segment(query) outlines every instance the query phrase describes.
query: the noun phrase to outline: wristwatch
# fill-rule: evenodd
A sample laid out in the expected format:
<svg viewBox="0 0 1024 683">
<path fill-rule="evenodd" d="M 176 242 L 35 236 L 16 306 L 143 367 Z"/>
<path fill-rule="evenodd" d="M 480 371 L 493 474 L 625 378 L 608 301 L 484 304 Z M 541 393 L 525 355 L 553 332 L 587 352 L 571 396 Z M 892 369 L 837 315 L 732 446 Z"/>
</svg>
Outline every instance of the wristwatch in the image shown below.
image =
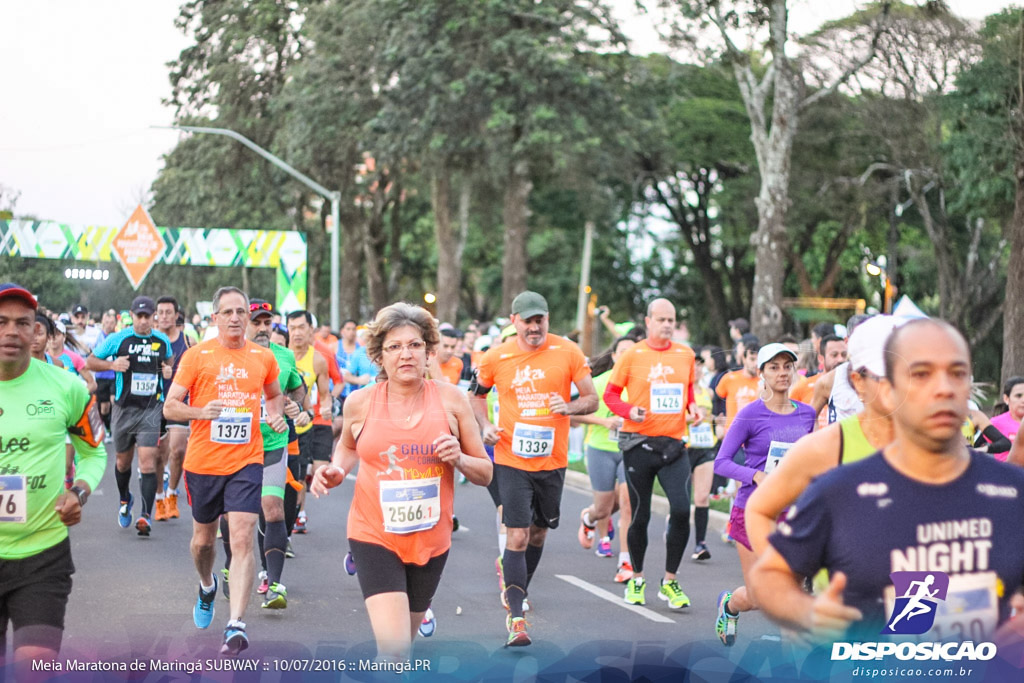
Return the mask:
<svg viewBox="0 0 1024 683">
<path fill-rule="evenodd" d="M 84 507 L 88 498 L 89 494 L 86 490 L 76 485 L 70 488 L 69 491 L 77 496 L 80 506 Z"/>
</svg>

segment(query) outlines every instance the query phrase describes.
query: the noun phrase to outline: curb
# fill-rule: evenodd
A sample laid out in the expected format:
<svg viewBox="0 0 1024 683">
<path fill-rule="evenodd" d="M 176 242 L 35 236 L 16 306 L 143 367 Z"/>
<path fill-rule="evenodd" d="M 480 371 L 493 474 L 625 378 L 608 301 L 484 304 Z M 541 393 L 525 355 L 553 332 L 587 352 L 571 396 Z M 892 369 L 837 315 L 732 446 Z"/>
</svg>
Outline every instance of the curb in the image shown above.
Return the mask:
<svg viewBox="0 0 1024 683">
<path fill-rule="evenodd" d="M 587 494 L 593 493 L 588 475 L 566 468 L 565 485 Z M 728 514 L 709 508 L 709 526 L 713 526 L 720 532 L 724 531 L 729 518 Z M 668 516 L 670 508 L 668 501 L 664 496 L 652 495 L 652 512 Z M 690 515 L 692 523 L 692 505 Z"/>
</svg>

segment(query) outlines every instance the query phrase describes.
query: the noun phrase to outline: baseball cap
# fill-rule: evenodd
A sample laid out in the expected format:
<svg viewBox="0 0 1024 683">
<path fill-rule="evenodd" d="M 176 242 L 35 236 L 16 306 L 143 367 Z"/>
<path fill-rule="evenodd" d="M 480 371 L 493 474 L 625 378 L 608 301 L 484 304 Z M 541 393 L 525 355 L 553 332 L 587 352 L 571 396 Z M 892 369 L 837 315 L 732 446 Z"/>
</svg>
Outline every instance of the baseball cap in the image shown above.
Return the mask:
<svg viewBox="0 0 1024 683">
<path fill-rule="evenodd" d="M 851 335 L 848 341 L 848 356 L 851 369 L 857 371 L 865 369 L 877 377 L 884 377 L 886 369 L 884 349 L 887 341 L 892 332 L 906 321 L 889 315 L 876 315 L 858 325 Z"/>
<path fill-rule="evenodd" d="M 547 302 L 543 296 L 535 292 L 527 290 L 516 296 L 512 303 L 511 309 L 511 313 L 522 318 L 528 318 L 539 315 L 547 314 L 549 311 Z"/>
<path fill-rule="evenodd" d="M 38 310 L 38 303 L 36 299 L 28 290 L 21 286 L 14 283 L 2 283 L 0 286 L 0 299 L 11 297 L 19 298 L 34 310 Z"/>
<path fill-rule="evenodd" d="M 791 358 L 795 363 L 797 356 L 791 349 L 780 343 L 770 343 L 760 348 L 757 357 L 757 363 L 759 370 L 767 363 L 779 355 L 786 355 Z"/>
<path fill-rule="evenodd" d="M 273 310 L 271 304 L 264 300 L 255 298 L 250 300 L 250 320 L 255 320 L 262 315 L 273 316 Z"/>
<path fill-rule="evenodd" d="M 89 309 L 83 304 L 75 304 L 71 310 L 72 315 L 87 314 Z"/>
<path fill-rule="evenodd" d="M 145 296 L 138 296 L 132 301 L 129 312 L 138 314 L 143 313 L 150 315 L 154 315 L 156 306 L 152 298 Z"/>
</svg>

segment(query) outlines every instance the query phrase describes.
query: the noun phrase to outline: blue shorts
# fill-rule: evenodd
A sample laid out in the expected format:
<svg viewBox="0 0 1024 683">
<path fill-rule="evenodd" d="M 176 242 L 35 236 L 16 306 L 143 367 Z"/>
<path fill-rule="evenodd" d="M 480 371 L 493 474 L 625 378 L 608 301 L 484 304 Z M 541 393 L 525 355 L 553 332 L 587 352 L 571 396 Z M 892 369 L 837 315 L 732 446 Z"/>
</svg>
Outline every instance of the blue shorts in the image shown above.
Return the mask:
<svg viewBox="0 0 1024 683">
<path fill-rule="evenodd" d="M 231 474 L 225 475 L 200 474 L 184 471 L 185 487 L 193 519 L 200 524 L 208 524 L 216 521 L 219 516 L 227 512 L 243 512 L 259 514 L 261 510 L 261 494 L 263 479 L 263 464 L 252 463 Z"/>
</svg>

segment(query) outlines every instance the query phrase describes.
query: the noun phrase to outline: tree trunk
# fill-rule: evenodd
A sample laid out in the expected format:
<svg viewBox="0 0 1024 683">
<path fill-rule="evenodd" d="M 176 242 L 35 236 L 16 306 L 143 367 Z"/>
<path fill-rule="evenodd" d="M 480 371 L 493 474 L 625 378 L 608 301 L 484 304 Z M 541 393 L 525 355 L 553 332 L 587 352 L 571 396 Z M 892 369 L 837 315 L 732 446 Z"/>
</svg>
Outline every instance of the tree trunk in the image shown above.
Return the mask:
<svg viewBox="0 0 1024 683">
<path fill-rule="evenodd" d="M 326 238 L 325 222 L 326 214 L 322 213 L 313 230 L 306 230 L 303 219 L 305 202 L 304 197 L 300 197 L 296 203 L 296 221 L 298 229 L 305 230 L 307 242 L 307 289 L 306 310 L 315 311 L 318 305 L 320 297 L 320 289 L 319 282 L 323 269 Z"/>
<path fill-rule="evenodd" d="M 528 220 L 529 214 L 528 201 L 532 186 L 529 176 L 527 163 L 524 159 L 512 163 L 504 192 L 503 217 L 505 231 L 504 242 L 502 293 L 502 307 L 498 314 L 504 316 L 510 313 L 512 302 L 516 295 L 525 290 L 527 285 L 527 256 Z"/>
<path fill-rule="evenodd" d="M 471 187 L 468 178 L 463 180 L 460 185 L 458 226 L 453 225 L 451 210 L 451 174 L 447 167 L 439 169 L 433 176 L 431 187 L 431 200 L 435 221 L 435 239 L 437 246 L 436 315 L 443 322 L 456 323 L 460 300 L 461 284 L 462 257 L 466 234 L 465 229 L 468 222 L 468 208 Z"/>
<path fill-rule="evenodd" d="M 363 228 L 354 216 L 350 215 L 342 218 L 342 255 L 341 272 L 339 278 L 339 306 L 341 319 L 350 319 L 361 320 L 360 307 L 360 271 L 363 258 L 362 239 Z"/>
<path fill-rule="evenodd" d="M 1024 160 L 1018 160 L 1015 167 L 1015 206 L 1012 221 L 1008 227 L 1007 240 L 1011 246 L 1009 261 L 1007 268 L 1003 325 L 1003 346 L 1001 382 L 1005 382 L 1009 377 L 1024 374 L 1024 337 L 1020 334 L 1024 326 Z"/>
</svg>

